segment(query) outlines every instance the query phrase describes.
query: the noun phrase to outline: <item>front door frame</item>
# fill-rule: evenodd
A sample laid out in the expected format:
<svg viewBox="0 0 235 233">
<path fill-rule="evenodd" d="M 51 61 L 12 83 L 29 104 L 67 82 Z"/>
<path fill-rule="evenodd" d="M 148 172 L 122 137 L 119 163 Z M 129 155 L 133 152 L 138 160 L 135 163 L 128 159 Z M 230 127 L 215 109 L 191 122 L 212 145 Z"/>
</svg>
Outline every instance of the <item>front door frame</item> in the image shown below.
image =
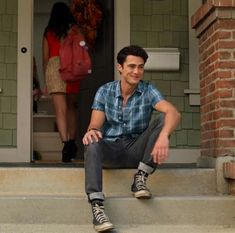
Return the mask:
<svg viewBox="0 0 235 233">
<path fill-rule="evenodd" d="M 32 24 L 33 0 L 18 0 L 18 30 L 17 35 L 18 39 L 17 46 L 17 138 L 16 147 L 8 148 L 0 148 L 0 162 L 30 162 L 32 135 L 31 131 L 32 127 L 31 113 L 32 111 L 32 90 L 32 84 L 31 80 L 32 74 Z"/>
</svg>

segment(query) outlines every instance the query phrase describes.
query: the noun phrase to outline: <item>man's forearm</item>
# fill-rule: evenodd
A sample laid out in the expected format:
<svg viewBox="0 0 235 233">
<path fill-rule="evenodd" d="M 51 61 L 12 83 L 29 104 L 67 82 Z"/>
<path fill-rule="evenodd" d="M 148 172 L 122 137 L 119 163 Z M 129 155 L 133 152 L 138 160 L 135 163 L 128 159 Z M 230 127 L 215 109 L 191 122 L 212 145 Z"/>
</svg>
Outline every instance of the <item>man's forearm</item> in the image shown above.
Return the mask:
<svg viewBox="0 0 235 233">
<path fill-rule="evenodd" d="M 164 125 L 161 131 L 160 135 L 169 137 L 171 133 L 175 130 L 178 125 L 180 121 L 181 116 L 179 112 L 176 110 L 172 110 L 170 111 L 165 114 Z"/>
</svg>

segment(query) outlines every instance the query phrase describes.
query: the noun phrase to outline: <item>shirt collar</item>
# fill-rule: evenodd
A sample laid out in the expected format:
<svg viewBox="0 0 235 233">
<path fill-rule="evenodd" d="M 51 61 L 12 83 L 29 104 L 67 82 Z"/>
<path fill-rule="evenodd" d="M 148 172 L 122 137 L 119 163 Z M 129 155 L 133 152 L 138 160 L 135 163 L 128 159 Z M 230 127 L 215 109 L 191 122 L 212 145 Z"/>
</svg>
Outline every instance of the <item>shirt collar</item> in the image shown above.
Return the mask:
<svg viewBox="0 0 235 233">
<path fill-rule="evenodd" d="M 119 79 L 118 84 L 118 88 L 116 88 L 115 95 L 116 98 L 119 97 L 123 96 L 121 94 L 121 88 L 120 84 L 121 86 L 121 82 Z M 141 94 L 144 90 L 144 82 L 141 80 L 138 85 L 136 91 L 137 92 L 139 92 Z"/>
</svg>

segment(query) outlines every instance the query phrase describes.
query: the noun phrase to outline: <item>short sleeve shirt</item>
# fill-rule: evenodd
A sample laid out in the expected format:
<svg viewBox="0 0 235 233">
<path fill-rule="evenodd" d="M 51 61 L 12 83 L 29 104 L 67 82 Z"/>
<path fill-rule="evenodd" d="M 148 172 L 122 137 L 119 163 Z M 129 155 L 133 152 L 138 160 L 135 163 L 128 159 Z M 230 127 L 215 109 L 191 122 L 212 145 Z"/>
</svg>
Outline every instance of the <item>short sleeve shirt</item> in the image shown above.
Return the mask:
<svg viewBox="0 0 235 233">
<path fill-rule="evenodd" d="M 110 82 L 100 87 L 96 94 L 92 107 L 93 111 L 94 110 L 104 111 L 106 119 L 102 130 L 103 132 L 103 137 L 110 140 L 115 140 L 123 136 L 128 136 L 135 137 L 139 135 L 148 127 L 151 116 L 155 106 L 159 101 L 163 100 L 163 96 L 161 94 L 153 85 L 149 83 L 144 81 L 140 81 L 136 90 L 133 94 L 128 100 L 126 106 L 122 105 L 123 99 L 121 93 L 120 85 L 120 81 L 119 80 Z"/>
<path fill-rule="evenodd" d="M 46 38 L 48 42 L 49 50 L 49 57 L 59 56 L 60 44 L 60 39 L 57 38 L 53 32 L 48 31 L 46 34 Z"/>
</svg>

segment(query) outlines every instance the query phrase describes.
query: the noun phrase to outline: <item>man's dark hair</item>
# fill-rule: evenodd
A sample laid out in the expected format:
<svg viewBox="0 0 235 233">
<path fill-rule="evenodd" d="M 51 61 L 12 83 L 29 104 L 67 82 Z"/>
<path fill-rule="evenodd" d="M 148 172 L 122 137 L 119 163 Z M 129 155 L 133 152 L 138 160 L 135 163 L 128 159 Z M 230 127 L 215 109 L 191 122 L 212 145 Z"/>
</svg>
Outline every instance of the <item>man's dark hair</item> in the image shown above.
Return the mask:
<svg viewBox="0 0 235 233">
<path fill-rule="evenodd" d="M 141 47 L 137 45 L 131 45 L 126 47 L 125 47 L 119 51 L 119 53 L 117 55 L 117 60 L 118 64 L 123 65 L 123 64 L 125 61 L 127 56 L 130 55 L 137 56 L 143 58 L 145 64 L 148 58 L 148 55 L 146 51 Z"/>
</svg>

